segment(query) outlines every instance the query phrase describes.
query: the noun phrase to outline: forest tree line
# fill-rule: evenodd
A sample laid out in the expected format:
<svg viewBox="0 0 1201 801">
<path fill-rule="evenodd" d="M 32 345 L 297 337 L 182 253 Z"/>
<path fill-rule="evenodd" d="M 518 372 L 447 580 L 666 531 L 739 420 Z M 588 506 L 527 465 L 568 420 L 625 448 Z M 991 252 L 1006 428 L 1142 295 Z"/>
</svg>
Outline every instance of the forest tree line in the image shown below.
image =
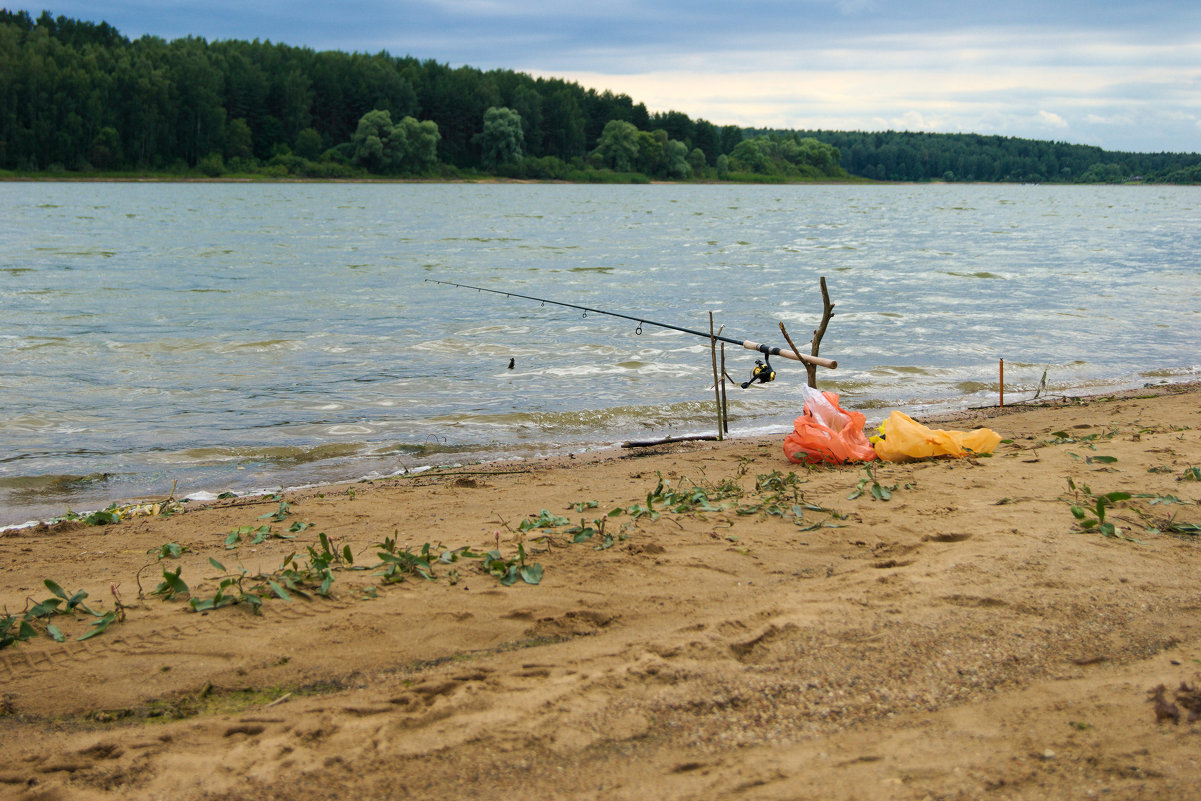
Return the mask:
<svg viewBox="0 0 1201 801">
<path fill-rule="evenodd" d="M 564 80 L 533 77 L 513 71 L 450 66 L 407 56 L 320 51 L 261 41 L 207 41 L 193 36 L 168 42 L 148 35 L 132 41 L 107 24 L 0 9 L 0 170 L 23 174 L 151 172 L 180 175 L 260 174 L 275 177 L 349 178 L 367 175 L 453 177 L 492 175 L 516 178 L 579 180 L 782 180 L 827 179 L 1100 182 L 1139 180 L 1189 183 L 1201 182 L 1201 157 L 1196 154 L 1141 154 L 1108 152 L 1094 147 L 993 136 L 888 132 L 774 131 L 722 126 L 675 111 L 652 112 L 626 95 L 595 91 Z"/>
</svg>

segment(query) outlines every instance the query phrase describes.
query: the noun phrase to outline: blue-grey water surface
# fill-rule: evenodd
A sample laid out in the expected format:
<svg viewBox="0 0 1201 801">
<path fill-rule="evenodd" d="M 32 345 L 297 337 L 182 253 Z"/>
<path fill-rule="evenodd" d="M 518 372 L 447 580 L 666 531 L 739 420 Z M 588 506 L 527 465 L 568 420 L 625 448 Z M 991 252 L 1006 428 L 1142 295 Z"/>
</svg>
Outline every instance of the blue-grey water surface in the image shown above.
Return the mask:
<svg viewBox="0 0 1201 801">
<path fill-rule="evenodd" d="M 574 451 L 636 438 L 712 430 L 712 368 L 706 339 L 628 321 L 428 283 L 440 279 L 535 295 L 707 331 L 710 310 L 727 335 L 782 345 L 779 321 L 800 345 L 820 316 L 819 276 L 826 276 L 836 309 L 821 351 L 841 364 L 819 380 L 875 420 L 891 408 L 924 409 L 995 403 L 999 358 L 1005 358 L 1007 398 L 1030 397 L 1045 370 L 1050 392 L 1078 393 L 1196 377 L 1201 326 L 1201 188 L 988 186 L 617 186 L 470 184 L 5 183 L 0 195 L 0 526 L 141 497 L 260 489 L 382 475 L 426 465 Z M 778 359 L 775 385 L 730 390 L 733 432 L 785 431 L 799 411 L 803 367 Z M 757 355 L 735 347 L 726 351 L 730 374 L 745 381 Z"/>
</svg>

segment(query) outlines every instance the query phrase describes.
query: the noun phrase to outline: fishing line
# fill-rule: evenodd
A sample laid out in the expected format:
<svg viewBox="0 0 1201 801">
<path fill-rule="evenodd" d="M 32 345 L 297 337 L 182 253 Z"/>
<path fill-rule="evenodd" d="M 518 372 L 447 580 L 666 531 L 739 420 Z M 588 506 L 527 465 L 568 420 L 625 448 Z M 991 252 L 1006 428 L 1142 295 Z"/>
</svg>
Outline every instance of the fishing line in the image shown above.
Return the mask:
<svg viewBox="0 0 1201 801">
<path fill-rule="evenodd" d="M 754 383 L 767 383 L 775 378 L 775 372 L 768 360 L 771 355 L 834 369 L 838 366 L 835 360 L 801 354 L 785 349 L 755 342 L 718 335 L 648 319 L 642 316 L 636 316 L 565 302 L 542 298 L 505 290 L 500 290 L 434 279 L 425 279 L 426 282 L 468 289 L 537 302 L 544 306 L 550 304 L 582 311 L 584 319 L 591 313 L 631 320 L 638 324 L 634 334 L 641 335 L 644 325 L 649 325 L 732 344 L 764 354 L 764 362 L 757 361 L 751 380 L 743 384 L 744 388 Z"/>
</svg>

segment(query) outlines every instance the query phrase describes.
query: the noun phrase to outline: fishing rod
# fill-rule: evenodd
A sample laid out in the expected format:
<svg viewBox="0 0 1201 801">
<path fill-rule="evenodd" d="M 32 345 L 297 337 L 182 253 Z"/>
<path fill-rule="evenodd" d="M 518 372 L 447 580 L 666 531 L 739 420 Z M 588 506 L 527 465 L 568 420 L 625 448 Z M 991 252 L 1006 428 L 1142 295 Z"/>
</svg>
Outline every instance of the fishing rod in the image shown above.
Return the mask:
<svg viewBox="0 0 1201 801">
<path fill-rule="evenodd" d="M 641 335 L 643 325 L 651 325 L 709 339 L 714 339 L 764 354 L 764 361 L 756 361 L 751 380 L 741 385 L 744 389 L 754 383 L 766 383 L 775 379 L 775 371 L 770 367 L 769 356 L 776 356 L 833 369 L 837 368 L 837 361 L 803 354 L 751 341 L 722 336 L 651 320 L 643 317 L 602 310 L 575 304 L 546 299 L 504 290 L 499 290 L 434 279 L 424 279 L 428 282 L 512 297 L 581 310 L 585 318 L 589 312 L 638 322 L 635 333 Z"/>
</svg>

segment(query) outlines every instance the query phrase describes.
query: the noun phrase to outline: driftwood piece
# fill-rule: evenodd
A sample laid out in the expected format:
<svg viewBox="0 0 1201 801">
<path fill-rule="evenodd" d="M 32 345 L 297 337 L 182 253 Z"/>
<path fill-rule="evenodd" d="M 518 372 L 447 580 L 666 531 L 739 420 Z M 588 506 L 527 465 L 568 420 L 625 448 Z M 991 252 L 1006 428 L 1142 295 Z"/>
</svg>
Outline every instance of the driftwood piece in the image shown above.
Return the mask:
<svg viewBox="0 0 1201 801">
<path fill-rule="evenodd" d="M 692 441 L 713 441 L 719 438 L 714 435 L 690 435 L 686 436 L 670 436 L 654 440 L 630 441 L 622 443 L 621 448 L 626 449 L 646 447 Z"/>
</svg>

